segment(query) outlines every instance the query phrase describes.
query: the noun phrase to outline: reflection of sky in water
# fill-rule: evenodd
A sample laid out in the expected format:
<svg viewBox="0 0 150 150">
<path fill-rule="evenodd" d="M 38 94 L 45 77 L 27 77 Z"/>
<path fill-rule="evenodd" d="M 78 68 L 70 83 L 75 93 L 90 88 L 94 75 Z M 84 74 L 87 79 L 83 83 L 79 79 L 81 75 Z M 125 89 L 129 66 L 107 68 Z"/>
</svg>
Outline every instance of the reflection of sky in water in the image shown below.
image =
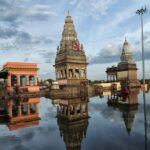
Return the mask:
<svg viewBox="0 0 150 150">
<path fill-rule="evenodd" d="M 82 142 L 82 150 L 102 150 L 106 149 L 113 150 L 140 150 L 144 149 L 144 124 L 143 103 L 143 99 L 142 94 L 138 94 L 138 100 L 139 104 L 138 109 L 135 113 L 134 120 L 130 136 L 127 133 L 124 121 L 122 117 L 122 112 L 118 108 L 108 107 L 107 104 L 107 97 L 102 98 L 96 97 L 90 98 L 90 101 L 88 105 L 90 119 L 89 117 L 89 124 L 87 130 L 86 138 Z M 9 131 L 6 125 L 0 125 L 0 144 L 2 150 L 14 150 L 18 149 L 19 150 L 45 150 L 49 149 L 52 150 L 65 150 L 65 144 L 62 137 L 61 139 L 56 116 L 56 108 L 54 107 L 49 99 L 41 98 L 38 106 L 41 120 L 38 126 L 34 126 L 15 130 L 13 131 Z M 150 93 L 146 94 L 147 106 L 148 133 L 148 143 L 150 143 Z"/>
</svg>

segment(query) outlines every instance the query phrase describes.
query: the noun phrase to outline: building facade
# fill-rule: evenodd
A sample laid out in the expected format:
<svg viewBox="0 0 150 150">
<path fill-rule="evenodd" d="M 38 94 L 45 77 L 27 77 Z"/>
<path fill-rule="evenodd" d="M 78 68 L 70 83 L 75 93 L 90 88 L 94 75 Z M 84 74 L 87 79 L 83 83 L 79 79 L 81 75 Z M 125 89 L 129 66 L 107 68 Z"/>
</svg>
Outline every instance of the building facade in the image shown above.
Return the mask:
<svg viewBox="0 0 150 150">
<path fill-rule="evenodd" d="M 122 51 L 120 59 L 121 60 L 116 67 L 114 66 L 107 68 L 106 72 L 107 74 L 107 81 L 111 82 L 113 81 L 117 81 L 124 82 L 128 83 L 133 86 L 139 85 L 139 83 L 137 79 L 137 69 L 136 64 L 133 59 L 132 51 L 129 44 L 125 38 L 125 41 L 123 45 Z"/>
<path fill-rule="evenodd" d="M 9 91 L 12 91 L 15 86 L 16 86 L 20 89 L 26 89 L 30 92 L 35 92 L 39 91 L 38 81 L 37 70 L 38 72 L 37 64 L 32 63 L 14 62 L 7 62 L 7 63 L 3 65 L 3 69 L 0 72 L 0 78 L 3 78 L 5 81 L 5 83 Z"/>
<path fill-rule="evenodd" d="M 64 28 L 62 33 L 62 37 L 60 42 L 60 46 L 57 47 L 57 52 L 55 62 L 54 68 L 55 66 L 56 80 L 58 81 L 59 85 L 63 85 L 65 84 L 69 85 L 80 84 L 83 80 L 83 82 L 86 81 L 87 77 L 87 60 L 84 51 L 82 43 L 81 45 L 77 37 L 77 33 L 76 33 L 72 18 L 69 13 L 67 14 L 65 21 Z"/>
<path fill-rule="evenodd" d="M 118 65 L 117 76 L 118 80 L 127 80 L 131 82 L 136 82 L 137 80 L 137 69 L 136 64 L 133 59 L 132 53 L 129 45 L 126 39 L 125 40 L 125 41 L 123 45 L 122 53 L 120 58 L 121 60 L 120 64 L 119 62 Z"/>
</svg>

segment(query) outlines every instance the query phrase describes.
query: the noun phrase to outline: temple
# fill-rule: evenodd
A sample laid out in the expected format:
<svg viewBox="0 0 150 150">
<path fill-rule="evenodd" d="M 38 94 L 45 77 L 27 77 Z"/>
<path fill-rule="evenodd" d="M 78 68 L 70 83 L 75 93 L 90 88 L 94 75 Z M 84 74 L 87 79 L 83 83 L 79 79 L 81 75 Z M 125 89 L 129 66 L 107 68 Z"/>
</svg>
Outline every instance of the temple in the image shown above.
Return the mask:
<svg viewBox="0 0 150 150">
<path fill-rule="evenodd" d="M 133 86 L 137 86 L 139 85 L 139 81 L 137 79 L 137 70 L 136 63 L 134 62 L 130 46 L 129 45 L 129 44 L 125 38 L 125 42 L 124 42 L 122 51 L 120 59 L 122 60 L 118 63 L 117 67 L 113 66 L 109 68 L 108 67 L 106 71 L 107 75 L 107 80 L 108 82 L 119 81 L 122 83 L 125 83 L 130 84 L 128 85 L 135 87 Z"/>
<path fill-rule="evenodd" d="M 123 105 L 121 106 L 129 107 L 133 107 L 131 108 L 137 107 L 138 103 L 138 99 L 139 89 L 137 88 L 129 88 L 128 91 L 129 89 L 129 94 L 124 94 L 121 92 L 117 93 L 113 92 L 109 95 L 108 94 L 108 99 L 107 103 L 110 107 L 111 106 L 117 107 Z"/>
<path fill-rule="evenodd" d="M 56 78 L 60 86 L 61 85 L 76 85 L 87 80 L 87 62 L 83 47 L 82 43 L 81 45 L 77 37 L 77 33 L 76 33 L 72 18 L 69 13 L 68 14 L 66 17 L 64 27 L 62 34 L 62 38 L 60 42 L 60 46 L 58 46 L 57 51 L 54 68 L 55 67 Z"/>
<path fill-rule="evenodd" d="M 7 63 L 3 65 L 3 69 L 0 72 L 0 78 L 3 78 L 6 86 L 8 90 L 8 91 L 12 92 L 14 87 L 18 86 L 17 87 L 21 90 L 23 90 L 25 89 L 30 92 L 35 92 L 39 91 L 39 87 L 37 81 L 38 83 L 37 70 L 38 72 L 37 64 L 32 63 L 14 62 L 7 62 Z"/>
</svg>

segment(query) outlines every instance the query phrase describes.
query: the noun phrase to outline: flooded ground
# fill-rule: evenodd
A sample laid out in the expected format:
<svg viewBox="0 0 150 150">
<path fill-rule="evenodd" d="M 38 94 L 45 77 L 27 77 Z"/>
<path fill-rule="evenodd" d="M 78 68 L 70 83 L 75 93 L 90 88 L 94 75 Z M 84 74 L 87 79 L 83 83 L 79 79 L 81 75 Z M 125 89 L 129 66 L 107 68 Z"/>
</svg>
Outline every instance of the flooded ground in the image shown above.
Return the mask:
<svg viewBox="0 0 150 150">
<path fill-rule="evenodd" d="M 20 103 L 13 100 L 8 101 L 7 104 L 1 104 L 0 108 L 1 113 L 0 120 L 0 144 L 2 150 L 49 150 L 47 149 L 54 150 L 81 150 L 108 150 L 142 150 L 150 148 L 150 93 L 146 93 L 146 117 L 147 121 L 145 125 L 143 93 L 135 93 L 129 99 L 139 103 L 133 107 L 125 107 L 121 105 L 112 104 L 108 106 L 108 96 L 100 97 L 98 96 L 90 98 L 84 99 L 79 98 L 75 99 L 67 100 L 52 100 L 44 97 L 30 100 L 25 100 L 21 102 L 21 108 L 19 112 L 19 108 Z M 12 113 L 12 120 L 7 121 L 4 109 L 5 108 L 11 112 L 9 108 L 10 104 L 13 106 Z M 30 103 L 30 111 L 26 106 Z M 17 105 L 16 110 L 14 107 Z"/>
</svg>

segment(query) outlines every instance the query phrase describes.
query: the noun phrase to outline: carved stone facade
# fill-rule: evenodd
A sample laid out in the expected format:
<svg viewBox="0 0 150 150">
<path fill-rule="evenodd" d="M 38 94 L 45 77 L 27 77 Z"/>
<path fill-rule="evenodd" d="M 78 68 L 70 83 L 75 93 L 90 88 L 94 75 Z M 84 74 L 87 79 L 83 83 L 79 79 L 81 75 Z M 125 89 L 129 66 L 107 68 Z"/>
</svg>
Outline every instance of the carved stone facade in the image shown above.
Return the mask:
<svg viewBox="0 0 150 150">
<path fill-rule="evenodd" d="M 83 81 L 86 81 L 87 66 L 87 62 L 85 54 L 83 49 L 83 45 L 79 43 L 79 41 L 77 38 L 77 33 L 76 33 L 72 18 L 69 14 L 66 17 L 64 27 L 62 34 L 62 38 L 60 42 L 60 46 L 57 47 L 57 52 L 55 62 L 54 68 L 55 67 L 56 78 L 59 84 L 80 84 L 82 80 Z"/>
<path fill-rule="evenodd" d="M 131 86 L 135 86 L 139 85 L 139 83 L 137 79 L 137 69 L 136 64 L 133 59 L 132 53 L 129 45 L 126 39 L 125 40 L 125 41 L 123 45 L 122 53 L 120 59 L 122 60 L 119 62 L 117 67 L 113 66 L 109 68 L 108 67 L 106 71 L 107 75 L 107 81 L 117 81 L 126 82 L 130 84 Z"/>
<path fill-rule="evenodd" d="M 129 45 L 126 39 L 125 40 L 125 41 L 123 45 L 123 48 L 121 57 L 121 61 L 118 65 L 118 67 L 117 76 L 118 80 L 123 81 L 121 80 L 126 80 L 130 82 L 135 82 L 136 84 L 137 80 L 137 69 L 136 64 L 133 60 L 133 58 L 131 50 Z"/>
</svg>

